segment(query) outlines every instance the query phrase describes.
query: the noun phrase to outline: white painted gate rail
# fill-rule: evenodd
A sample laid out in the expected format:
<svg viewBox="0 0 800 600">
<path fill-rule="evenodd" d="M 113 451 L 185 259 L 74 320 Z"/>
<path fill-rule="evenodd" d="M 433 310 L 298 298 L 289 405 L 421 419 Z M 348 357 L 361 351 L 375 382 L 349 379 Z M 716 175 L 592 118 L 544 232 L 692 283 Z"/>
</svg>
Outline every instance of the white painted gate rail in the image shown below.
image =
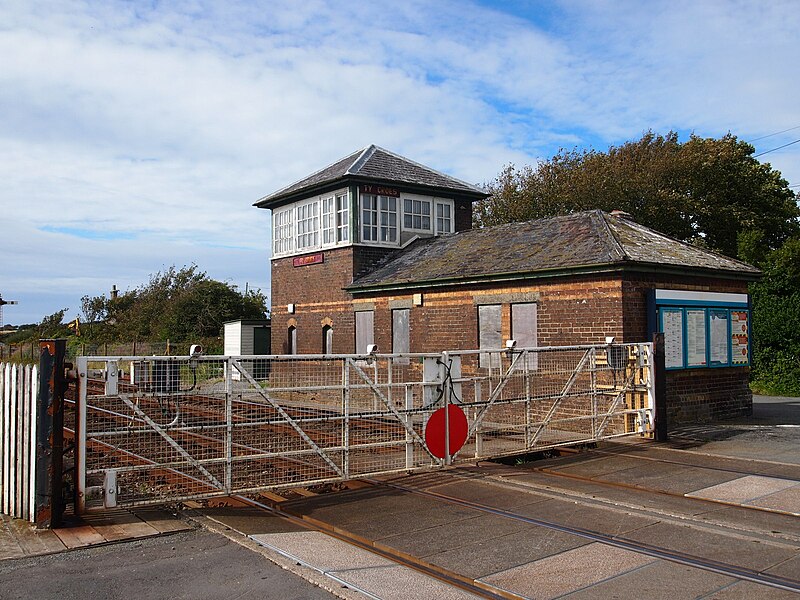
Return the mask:
<svg viewBox="0 0 800 600">
<path fill-rule="evenodd" d="M 78 359 L 79 389 L 76 424 L 67 425 L 79 431 L 77 451 L 78 512 L 98 506 L 145 504 L 253 492 L 270 488 L 311 486 L 384 473 L 439 468 L 476 459 L 528 453 L 548 448 L 652 431 L 654 403 L 651 343 L 455 352 L 437 354 L 147 357 L 82 357 Z"/>
</svg>

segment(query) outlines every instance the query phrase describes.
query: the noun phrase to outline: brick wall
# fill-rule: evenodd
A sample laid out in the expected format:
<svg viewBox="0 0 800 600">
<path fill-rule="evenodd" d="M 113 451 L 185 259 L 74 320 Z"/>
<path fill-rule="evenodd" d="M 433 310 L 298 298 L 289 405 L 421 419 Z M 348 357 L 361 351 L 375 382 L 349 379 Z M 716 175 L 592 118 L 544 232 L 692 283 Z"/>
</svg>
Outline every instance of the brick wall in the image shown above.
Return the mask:
<svg viewBox="0 0 800 600">
<path fill-rule="evenodd" d="M 348 283 L 370 272 L 384 259 L 398 250 L 397 248 L 388 248 L 365 246 L 358 246 L 353 249 L 352 255 L 353 257 L 352 267 L 354 275 Z"/>
<path fill-rule="evenodd" d="M 472 228 L 472 203 L 470 200 L 456 199 L 454 202 L 455 217 L 454 218 L 454 231 L 458 232 L 468 230 Z"/>
<path fill-rule="evenodd" d="M 352 282 L 353 262 L 353 246 L 323 252 L 324 263 L 293 267 L 293 257 L 272 260 L 272 353 L 282 354 L 287 352 L 287 334 L 289 318 L 294 318 L 297 324 L 297 353 L 316 354 L 322 352 L 322 334 L 323 320 L 330 319 L 332 323 L 334 353 L 349 353 L 353 351 L 354 321 L 351 298 L 342 288 Z M 287 304 L 295 304 L 295 313 L 290 315 L 287 311 Z"/>
<path fill-rule="evenodd" d="M 353 282 L 353 272 L 359 272 L 383 258 L 390 250 L 357 246 L 325 251 L 323 264 L 294 267 L 291 257 L 273 261 L 272 353 L 287 352 L 287 330 L 289 317 L 296 321 L 298 353 L 317 353 L 322 352 L 322 328 L 327 322 L 333 325 L 333 353 L 352 353 L 355 349 L 354 310 L 358 307 L 374 311 L 374 339 L 381 352 L 392 352 L 392 306 L 410 306 L 413 292 L 422 293 L 423 305 L 411 307 L 409 318 L 411 352 L 435 352 L 478 348 L 478 304 L 501 304 L 502 340 L 511 338 L 511 305 L 516 302 L 537 302 L 538 340 L 540 346 L 560 346 L 603 342 L 607 335 L 624 342 L 647 341 L 647 290 L 654 288 L 746 293 L 747 283 L 711 278 L 671 278 L 667 276 L 629 274 L 621 278 L 612 274 L 576 276 L 533 282 L 500 283 L 438 289 L 410 290 L 406 293 L 382 293 L 354 299 L 341 288 Z M 667 383 L 670 426 L 752 413 L 752 396 L 749 389 L 749 369 L 742 368 L 669 371 Z M 292 302 L 297 307 L 294 315 L 288 315 L 286 306 Z"/>
<path fill-rule="evenodd" d="M 699 423 L 737 417 L 752 414 L 752 394 L 748 385 L 749 367 L 699 369 L 672 371 L 667 372 L 667 391 L 668 423 L 670 428 L 676 425 Z"/>
<path fill-rule="evenodd" d="M 438 352 L 444 350 L 478 349 L 478 329 L 477 316 L 479 304 L 501 304 L 502 339 L 511 339 L 511 307 L 513 303 L 536 301 L 538 306 L 538 336 L 540 345 L 568 345 L 603 342 L 606 335 L 622 336 L 622 299 L 620 282 L 610 277 L 603 279 L 584 277 L 563 279 L 556 282 L 525 285 L 516 284 L 471 286 L 465 289 L 454 288 L 421 290 L 424 304 L 410 308 L 410 348 L 412 352 Z M 391 352 L 391 302 L 412 302 L 412 291 L 404 294 L 393 293 L 375 294 L 368 298 L 375 310 L 375 341 L 382 352 Z"/>
</svg>

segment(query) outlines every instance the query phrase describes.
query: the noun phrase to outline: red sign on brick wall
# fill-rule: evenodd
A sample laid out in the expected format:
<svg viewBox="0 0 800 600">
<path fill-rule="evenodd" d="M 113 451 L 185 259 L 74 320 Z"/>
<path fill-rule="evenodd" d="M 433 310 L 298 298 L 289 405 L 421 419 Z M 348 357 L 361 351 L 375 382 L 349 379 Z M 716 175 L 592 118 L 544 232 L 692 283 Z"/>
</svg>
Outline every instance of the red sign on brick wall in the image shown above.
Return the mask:
<svg viewBox="0 0 800 600">
<path fill-rule="evenodd" d="M 293 266 L 298 267 L 310 265 L 315 264 L 319 264 L 324 262 L 324 253 L 321 252 L 317 253 L 293 258 Z"/>
</svg>

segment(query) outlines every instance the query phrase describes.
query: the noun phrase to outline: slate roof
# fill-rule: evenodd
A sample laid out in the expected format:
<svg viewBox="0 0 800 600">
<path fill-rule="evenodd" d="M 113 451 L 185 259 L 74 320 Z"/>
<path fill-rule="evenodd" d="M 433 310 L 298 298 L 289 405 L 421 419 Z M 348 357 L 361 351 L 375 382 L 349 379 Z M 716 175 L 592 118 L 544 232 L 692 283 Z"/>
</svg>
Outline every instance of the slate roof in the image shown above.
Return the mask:
<svg viewBox="0 0 800 600">
<path fill-rule="evenodd" d="M 401 184 L 470 196 L 476 199 L 489 197 L 484 190 L 374 145 L 355 152 L 304 178 L 258 200 L 254 205 L 263 208 L 270 208 L 283 201 L 328 185 L 349 180 Z"/>
<path fill-rule="evenodd" d="M 755 281 L 761 271 L 747 264 L 676 240 L 620 216 L 615 216 L 599 210 L 592 210 L 558 217 L 470 230 L 448 235 L 417 240 L 391 256 L 374 270 L 353 282 L 347 289 L 355 293 L 378 289 L 436 286 L 474 280 L 518 279 L 559 274 L 632 268 L 643 270 L 712 272 Z"/>
</svg>

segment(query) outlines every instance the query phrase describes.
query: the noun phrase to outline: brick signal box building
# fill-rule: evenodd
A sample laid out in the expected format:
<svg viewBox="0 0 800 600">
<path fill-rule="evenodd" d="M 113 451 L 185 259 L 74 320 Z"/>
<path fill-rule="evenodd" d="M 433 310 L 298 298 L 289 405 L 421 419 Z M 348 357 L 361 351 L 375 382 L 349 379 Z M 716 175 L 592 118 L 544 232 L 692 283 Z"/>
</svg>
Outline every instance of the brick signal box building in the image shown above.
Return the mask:
<svg viewBox="0 0 800 600">
<path fill-rule="evenodd" d="M 747 284 L 760 276 L 758 270 L 746 264 L 672 239 L 631 221 L 627 215 L 590 211 L 560 217 L 472 230 L 471 202 L 488 197 L 483 190 L 373 145 L 257 201 L 256 206 L 272 210 L 272 354 L 328 354 L 364 352 L 368 344 L 377 344 L 380 352 L 417 352 L 500 347 L 511 337 L 522 347 L 603 343 L 611 335 L 619 342 L 647 342 L 654 330 L 665 331 L 667 346 L 667 392 L 670 423 L 730 417 L 751 412 L 753 399 L 749 390 L 750 324 Z"/>
</svg>

